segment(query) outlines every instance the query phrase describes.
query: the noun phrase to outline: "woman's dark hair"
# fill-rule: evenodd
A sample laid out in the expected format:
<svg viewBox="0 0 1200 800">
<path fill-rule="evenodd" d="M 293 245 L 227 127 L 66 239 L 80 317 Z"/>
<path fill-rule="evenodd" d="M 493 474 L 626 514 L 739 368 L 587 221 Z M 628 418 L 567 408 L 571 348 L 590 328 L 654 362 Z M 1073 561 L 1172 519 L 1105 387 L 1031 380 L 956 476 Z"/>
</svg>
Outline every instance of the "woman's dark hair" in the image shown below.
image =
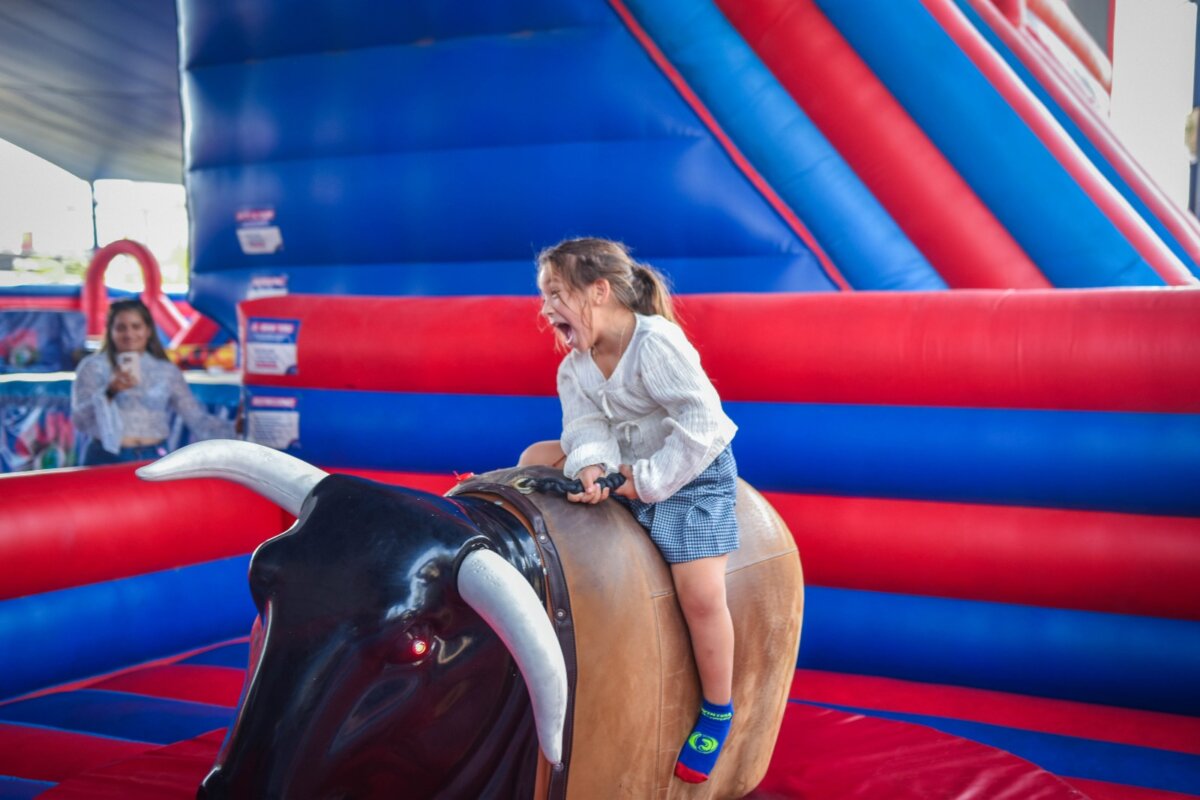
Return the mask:
<svg viewBox="0 0 1200 800">
<path fill-rule="evenodd" d="M 627 308 L 642 315 L 660 315 L 672 322 L 676 320 L 671 296 L 664 276 L 652 267 L 635 261 L 624 244 L 606 239 L 585 237 L 565 240 L 540 252 L 537 258 L 540 276 L 549 270 L 576 292 L 581 292 L 600 278 L 608 280 L 615 298 Z"/>
<path fill-rule="evenodd" d="M 146 350 L 153 356 L 162 360 L 169 359 L 159 339 L 153 318 L 147 306 L 138 298 L 115 301 L 110 304 L 106 317 L 105 330 L 101 351 L 107 354 L 108 359 L 114 368 L 116 367 L 116 350 L 112 335 L 112 330 L 118 315 L 124 312 L 133 311 L 137 313 L 148 327 L 149 333 Z"/>
</svg>

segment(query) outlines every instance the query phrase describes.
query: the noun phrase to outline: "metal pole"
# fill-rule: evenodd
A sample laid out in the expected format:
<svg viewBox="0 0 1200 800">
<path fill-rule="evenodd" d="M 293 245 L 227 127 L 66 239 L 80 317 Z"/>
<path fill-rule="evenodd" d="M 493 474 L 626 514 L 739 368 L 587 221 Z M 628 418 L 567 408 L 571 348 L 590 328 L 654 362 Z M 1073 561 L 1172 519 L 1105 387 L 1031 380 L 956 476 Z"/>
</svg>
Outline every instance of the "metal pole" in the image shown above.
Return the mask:
<svg viewBox="0 0 1200 800">
<path fill-rule="evenodd" d="M 96 210 L 97 206 L 95 186 L 95 180 L 89 180 L 89 185 L 91 197 L 91 215 L 93 238 L 93 253 L 99 249 L 97 219 Z"/>
<path fill-rule="evenodd" d="M 1193 108 L 1191 114 L 1191 123 L 1193 127 L 1192 138 L 1189 143 L 1191 151 L 1189 192 L 1189 208 L 1194 215 L 1200 216 L 1200 181 L 1198 175 L 1197 153 L 1195 136 L 1200 132 L 1194 130 L 1195 126 L 1200 123 L 1200 8 L 1198 6 L 1195 39 L 1193 86 Z M 1191 1 L 1196 5 L 1196 0 Z"/>
</svg>

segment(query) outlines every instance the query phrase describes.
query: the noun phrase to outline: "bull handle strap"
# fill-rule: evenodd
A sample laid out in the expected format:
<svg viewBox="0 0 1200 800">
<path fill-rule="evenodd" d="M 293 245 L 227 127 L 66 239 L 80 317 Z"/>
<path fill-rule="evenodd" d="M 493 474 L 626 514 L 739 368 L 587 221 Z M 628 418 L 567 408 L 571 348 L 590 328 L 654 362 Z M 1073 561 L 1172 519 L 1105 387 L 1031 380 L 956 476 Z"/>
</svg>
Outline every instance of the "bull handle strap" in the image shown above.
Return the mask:
<svg viewBox="0 0 1200 800">
<path fill-rule="evenodd" d="M 523 494 L 539 493 L 563 496 L 569 493 L 578 494 L 583 492 L 583 486 L 581 480 L 568 480 L 564 477 L 551 477 L 535 478 L 528 476 L 523 476 L 513 481 L 513 486 Z M 603 489 L 615 490 L 626 482 L 625 476 L 619 473 L 612 473 L 596 480 L 594 484 Z"/>
<path fill-rule="evenodd" d="M 561 560 L 540 509 L 526 496 L 535 490 L 518 489 L 508 484 L 472 478 L 461 483 L 449 492 L 447 496 L 478 495 L 492 495 L 507 503 L 519 513 L 515 515 L 518 519 L 523 516 L 543 563 L 548 595 L 555 606 L 551 619 L 562 649 L 567 669 L 568 687 L 568 701 L 566 723 L 564 730 L 561 768 L 551 767 L 546 797 L 538 800 L 565 800 L 573 735 L 574 706 L 577 671 L 574 624 L 566 581 Z M 529 481 L 543 481 L 530 477 Z"/>
</svg>

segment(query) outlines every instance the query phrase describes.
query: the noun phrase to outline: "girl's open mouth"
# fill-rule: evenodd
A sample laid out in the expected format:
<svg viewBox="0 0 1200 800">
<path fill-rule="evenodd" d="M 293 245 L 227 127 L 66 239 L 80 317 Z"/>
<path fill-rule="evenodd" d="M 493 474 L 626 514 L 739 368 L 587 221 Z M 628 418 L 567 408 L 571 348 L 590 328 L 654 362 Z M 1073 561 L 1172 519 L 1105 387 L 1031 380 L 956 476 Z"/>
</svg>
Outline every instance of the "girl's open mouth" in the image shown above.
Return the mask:
<svg viewBox="0 0 1200 800">
<path fill-rule="evenodd" d="M 554 327 L 563 338 L 566 343 L 569 347 L 573 347 L 575 340 L 575 333 L 573 327 L 566 323 L 554 323 Z"/>
</svg>

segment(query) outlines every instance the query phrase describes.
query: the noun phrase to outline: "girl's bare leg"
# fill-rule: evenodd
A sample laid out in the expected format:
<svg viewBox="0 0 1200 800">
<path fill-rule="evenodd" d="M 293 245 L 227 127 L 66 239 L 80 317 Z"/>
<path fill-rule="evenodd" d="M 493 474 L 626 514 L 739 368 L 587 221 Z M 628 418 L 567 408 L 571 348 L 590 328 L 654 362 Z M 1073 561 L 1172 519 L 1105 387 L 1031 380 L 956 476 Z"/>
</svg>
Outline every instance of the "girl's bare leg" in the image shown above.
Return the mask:
<svg viewBox="0 0 1200 800">
<path fill-rule="evenodd" d="M 566 457 L 559 442 L 555 440 L 547 440 L 534 443 L 525 449 L 520 456 L 517 467 L 535 466 L 549 466 L 561 469 L 565 462 Z"/>
<path fill-rule="evenodd" d="M 731 701 L 734 646 L 734 631 L 727 603 L 725 572 L 727 555 L 670 565 L 678 598 L 689 630 L 704 697 L 713 704 L 726 705 Z"/>
<path fill-rule="evenodd" d="M 683 744 L 675 769 L 675 775 L 686 783 L 699 783 L 706 781 L 715 765 L 730 730 L 733 717 L 732 688 L 734 633 L 726 596 L 725 571 L 727 556 L 720 556 L 671 565 L 677 595 L 690 633 L 703 695 L 703 702 L 695 725 Z"/>
</svg>

